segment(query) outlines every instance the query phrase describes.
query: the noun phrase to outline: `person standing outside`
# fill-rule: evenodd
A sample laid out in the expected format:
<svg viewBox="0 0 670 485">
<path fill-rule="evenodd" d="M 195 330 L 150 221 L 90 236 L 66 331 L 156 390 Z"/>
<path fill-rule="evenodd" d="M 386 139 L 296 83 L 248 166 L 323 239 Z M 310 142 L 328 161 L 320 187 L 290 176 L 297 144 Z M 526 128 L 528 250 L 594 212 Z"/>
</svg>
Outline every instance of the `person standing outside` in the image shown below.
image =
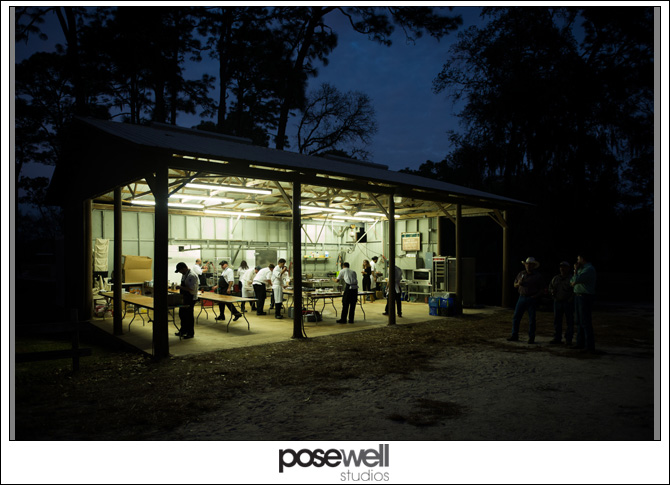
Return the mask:
<svg viewBox="0 0 670 485">
<path fill-rule="evenodd" d="M 257 271 L 252 283 L 257 301 L 257 315 L 266 315 L 267 313 L 263 311 L 265 301 L 267 297 L 267 286 L 271 286 L 271 279 L 274 268 L 274 264 L 271 264 L 265 268 L 256 267 Z"/>
<path fill-rule="evenodd" d="M 577 262 L 574 266 L 574 273 L 571 278 L 571 282 L 574 292 L 577 328 L 576 343 L 574 348 L 587 350 L 589 352 L 595 352 L 595 341 L 592 323 L 592 309 L 593 301 L 595 297 L 597 276 L 596 271 L 590 261 L 590 257 L 585 253 L 580 253 L 577 258 Z"/>
<path fill-rule="evenodd" d="M 357 275 L 355 271 L 350 269 L 350 264 L 347 262 L 343 262 L 341 272 L 340 270 L 338 277 L 335 281 L 339 281 L 344 288 L 342 298 L 342 313 L 340 319 L 335 322 L 342 324 L 347 323 L 347 317 L 348 319 L 348 323 L 353 324 L 358 296 L 358 288 Z"/>
<path fill-rule="evenodd" d="M 553 344 L 561 344 L 562 334 L 562 326 L 563 316 L 565 316 L 566 324 L 565 341 L 568 346 L 572 344 L 572 340 L 574 333 L 574 301 L 573 288 L 571 284 L 570 265 L 567 261 L 562 261 L 559 266 L 559 274 L 554 276 L 551 281 L 549 287 L 550 293 L 554 300 L 554 338 L 548 343 Z"/>
<path fill-rule="evenodd" d="M 215 290 L 219 295 L 232 295 L 234 284 L 234 272 L 232 268 L 230 268 L 227 261 L 221 261 L 220 265 L 222 269 L 222 273 L 219 277 L 218 284 L 211 289 Z M 242 315 L 231 302 L 219 303 L 220 315 L 215 320 L 225 320 L 225 309 L 227 306 L 233 316 L 233 321 L 237 321 Z"/>
<path fill-rule="evenodd" d="M 401 286 L 401 281 L 403 278 L 403 274 L 402 269 L 395 265 L 395 285 L 394 289 L 395 293 L 395 299 L 397 310 L 397 316 L 402 318 L 402 309 Z M 383 315 L 388 315 L 389 308 L 388 299 L 388 294 L 390 290 L 387 285 L 387 301 Z"/>
<path fill-rule="evenodd" d="M 179 262 L 176 267 L 175 273 L 182 273 L 181 283 L 177 286 L 183 299 L 183 305 L 179 306 L 180 330 L 174 335 L 187 339 L 194 338 L 194 307 L 198 297 L 198 277 L 193 270 L 189 269 L 187 265 L 183 262 Z"/>
<path fill-rule="evenodd" d="M 540 297 L 544 288 L 544 282 L 542 276 L 537 270 L 541 264 L 533 257 L 529 257 L 522 262 L 526 268 L 515 277 L 514 286 L 519 292 L 519 296 L 513 317 L 513 324 L 512 335 L 506 340 L 511 341 L 518 341 L 520 322 L 524 313 L 528 312 L 529 320 L 529 324 L 528 343 L 532 345 L 535 341 L 536 321 L 536 312 Z"/>
<path fill-rule="evenodd" d="M 250 268 L 243 272 L 242 276 L 240 276 L 239 282 L 241 289 L 241 293 L 242 297 L 247 298 L 255 298 L 255 294 L 253 286 L 253 281 L 260 267 Z M 250 302 L 251 310 L 254 311 L 257 309 L 254 301 Z M 245 312 L 245 302 L 241 302 L 241 308 L 242 312 Z"/>
<path fill-rule="evenodd" d="M 275 317 L 276 319 L 280 319 L 284 318 L 281 314 L 283 298 L 283 288 L 285 285 L 284 274 L 289 270 L 285 265 L 286 262 L 284 258 L 280 259 L 272 272 L 272 287 L 274 299 Z"/>
</svg>

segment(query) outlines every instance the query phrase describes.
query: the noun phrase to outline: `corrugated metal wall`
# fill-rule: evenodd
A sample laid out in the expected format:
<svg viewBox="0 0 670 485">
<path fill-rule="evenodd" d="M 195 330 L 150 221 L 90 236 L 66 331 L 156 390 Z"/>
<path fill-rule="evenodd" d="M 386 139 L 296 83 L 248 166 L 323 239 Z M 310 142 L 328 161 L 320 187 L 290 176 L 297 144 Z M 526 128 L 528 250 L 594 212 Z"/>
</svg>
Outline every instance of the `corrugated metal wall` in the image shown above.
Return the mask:
<svg viewBox="0 0 670 485">
<path fill-rule="evenodd" d="M 187 215 L 169 214 L 169 244 L 174 247 L 170 254 L 170 267 L 174 267 L 179 257 L 176 247 L 197 248 L 202 259 L 217 262 L 227 259 L 235 269 L 244 258 L 251 265 L 252 250 L 276 249 L 278 258 L 290 260 L 289 253 L 291 233 L 290 223 L 261 220 L 193 216 Z M 374 256 L 388 256 L 385 246 L 388 239 L 388 224 L 384 222 L 372 223 L 355 223 L 354 235 L 365 227 L 367 242 L 357 244 L 349 223 L 340 221 L 316 222 L 305 220 L 303 226 L 303 272 L 315 274 L 337 271 L 339 255 L 356 270 L 361 269 L 364 258 L 369 260 Z M 437 253 L 438 246 L 437 217 L 396 221 L 396 244 L 397 264 L 404 269 L 423 268 L 426 253 Z M 123 254 L 153 257 L 154 214 L 146 212 L 123 211 Z M 109 239 L 112 248 L 114 234 L 113 211 L 95 209 L 92 213 L 92 238 Z M 400 235 L 404 232 L 421 232 L 422 250 L 410 258 L 401 250 Z M 192 264 L 194 251 L 188 251 L 186 264 Z M 113 268 L 113 250 L 109 250 L 109 269 Z M 311 258 L 313 252 L 315 256 L 324 256 L 327 251 L 328 258 Z"/>
</svg>

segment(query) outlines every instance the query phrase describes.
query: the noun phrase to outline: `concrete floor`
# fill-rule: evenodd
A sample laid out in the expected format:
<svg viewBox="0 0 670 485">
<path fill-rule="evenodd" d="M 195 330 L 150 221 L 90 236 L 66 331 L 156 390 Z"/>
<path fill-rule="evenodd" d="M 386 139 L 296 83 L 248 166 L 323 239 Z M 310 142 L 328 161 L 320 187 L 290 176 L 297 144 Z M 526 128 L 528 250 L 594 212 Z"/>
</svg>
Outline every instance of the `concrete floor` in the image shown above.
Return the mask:
<svg viewBox="0 0 670 485">
<path fill-rule="evenodd" d="M 169 324 L 169 346 L 171 355 L 180 356 L 255 345 L 259 345 L 290 340 L 293 335 L 293 320 L 285 314 L 283 319 L 275 319 L 273 310 L 264 309 L 268 315 L 258 316 L 255 311 L 247 311 L 246 316 L 249 322 L 249 329 L 244 318 L 231 322 L 227 333 L 226 328 L 227 322 L 216 321 L 210 306 L 207 312 L 202 311 L 196 321 L 195 338 L 184 340 L 174 335 L 177 330 L 171 320 Z M 356 331 L 388 325 L 388 318 L 382 315 L 387 301 L 379 300 L 357 306 L 354 324 L 341 324 L 335 323 L 341 312 L 341 301 L 335 300 L 335 309 L 329 302 L 323 309 L 321 322 L 304 322 L 304 331 L 308 338 Z M 144 323 L 138 314 L 130 325 L 134 313 L 128 312 L 123 320 L 123 335 L 117 337 L 126 343 L 152 356 L 152 325 L 144 313 Z M 441 318 L 429 315 L 429 306 L 425 303 L 402 302 L 403 318 L 397 318 L 397 324 L 405 324 Z M 106 313 L 104 318 L 93 318 L 92 323 L 104 331 L 113 334 L 113 318 L 111 313 Z M 465 309 L 464 314 L 490 312 L 491 308 L 476 309 Z M 199 302 L 195 308 L 195 316 L 201 311 Z M 316 309 L 321 311 L 320 303 Z M 180 320 L 177 314 L 177 326 Z M 226 317 L 231 316 L 227 310 Z"/>
</svg>

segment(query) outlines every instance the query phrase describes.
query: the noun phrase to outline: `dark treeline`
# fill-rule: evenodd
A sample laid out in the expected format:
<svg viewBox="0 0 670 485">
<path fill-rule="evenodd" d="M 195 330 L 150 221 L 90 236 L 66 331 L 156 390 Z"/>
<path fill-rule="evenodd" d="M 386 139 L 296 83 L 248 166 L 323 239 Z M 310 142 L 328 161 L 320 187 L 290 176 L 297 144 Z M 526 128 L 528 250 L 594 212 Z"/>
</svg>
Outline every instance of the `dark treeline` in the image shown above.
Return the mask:
<svg viewBox="0 0 670 485">
<path fill-rule="evenodd" d="M 441 72 L 435 72 L 434 93 L 454 101 L 462 125 L 458 132 L 446 133 L 453 147 L 441 162 L 426 161 L 413 173 L 534 203 L 535 207 L 511 212 L 512 261 L 534 255 L 549 273 L 563 258 L 573 261 L 578 250 L 590 251 L 603 270 L 625 272 L 629 260 L 653 252 L 654 126 L 653 122 L 654 50 L 653 8 L 647 7 L 514 7 L 483 9 L 481 25 L 460 31 Z M 204 119 L 197 128 L 250 138 L 258 145 L 290 148 L 286 134 L 289 117 L 299 115 L 298 151 L 315 155 L 328 151 L 365 158 L 366 151 L 352 143 L 366 144 L 376 129 L 373 106 L 365 93 L 339 93 L 336 86 L 324 85 L 315 93 L 306 93 L 306 85 L 337 46 L 337 33 L 328 24 L 329 15 L 345 15 L 350 28 L 371 40 L 388 46 L 395 27 L 412 41 L 426 34 L 439 39 L 458 28 L 462 20 L 446 8 L 416 7 L 193 7 L 16 7 L 16 44 L 44 35 L 40 27 L 48 16 L 56 16 L 66 40 L 54 53 L 37 53 L 16 66 L 16 184 L 19 201 L 35 204 L 48 216 L 40 201 L 49 180 L 21 176 L 24 163 L 54 164 L 58 161 L 60 136 L 73 115 L 119 118 L 128 123 L 162 122 L 176 124 L 180 114 L 198 114 Z M 498 231 L 492 221 L 472 223 L 465 256 L 479 254 L 483 245 L 493 262 L 478 261 L 478 271 L 499 271 Z M 186 63 L 205 64 L 211 69 L 196 79 L 189 79 Z M 647 284 L 653 270 L 653 263 L 642 269 Z M 217 100 L 210 96 L 215 85 L 220 93 Z M 445 118 L 453 105 L 444 102 Z M 341 125 L 353 128 L 343 135 Z"/>
<path fill-rule="evenodd" d="M 633 293 L 650 298 L 653 287 L 654 252 L 654 109 L 654 29 L 652 8 L 512 8 L 485 8 L 482 13 L 488 22 L 460 33 L 443 68 L 434 81 L 434 92 L 446 94 L 460 105 L 461 132 L 449 134 L 453 149 L 441 162 L 426 161 L 414 173 L 530 202 L 536 207 L 511 212 L 513 270 L 522 269 L 516 262 L 531 255 L 543 262 L 546 275 L 557 274 L 560 260 L 574 261 L 578 251 L 589 251 L 603 273 L 636 272 L 635 281 L 601 277 L 603 286 L 624 299 Z M 494 258 L 499 259 L 499 229 L 489 221 L 484 226 L 471 223 L 475 229 L 464 234 L 473 235 L 464 252 L 484 250 Z M 641 256 L 649 261 L 647 265 L 636 262 Z"/>
<path fill-rule="evenodd" d="M 301 113 L 301 140 L 297 149 L 314 155 L 329 151 L 347 155 L 365 155 L 366 151 L 345 145 L 358 141 L 366 144 L 375 130 L 374 111 L 365 93 L 340 93 L 335 87 L 325 86 L 308 99 L 306 88 L 308 78 L 318 76 L 318 66 L 328 63 L 328 57 L 337 46 L 337 33 L 327 24 L 333 15 L 345 16 L 350 28 L 373 41 L 390 47 L 392 31 L 399 28 L 410 42 L 426 34 L 439 39 L 460 26 L 461 17 L 450 15 L 451 8 L 409 7 L 207 7 L 16 7 L 16 43 L 27 43 L 35 36 L 47 38 L 41 28 L 48 16 L 56 16 L 66 41 L 53 53 L 38 53 L 16 66 L 17 186 L 21 185 L 21 169 L 25 163 L 34 162 L 52 165 L 58 160 L 60 134 L 73 114 L 109 119 L 113 117 L 137 124 L 153 121 L 176 124 L 179 114 L 199 114 L 203 119 L 198 128 L 252 139 L 256 144 L 283 149 L 289 146 L 286 131 L 290 116 Z M 207 71 L 197 79 L 189 79 L 186 64 L 206 66 Z M 217 85 L 219 98 L 214 100 L 210 94 Z M 325 124 L 332 127 L 331 132 L 322 132 Z M 32 183 L 46 185 L 47 180 Z"/>
</svg>

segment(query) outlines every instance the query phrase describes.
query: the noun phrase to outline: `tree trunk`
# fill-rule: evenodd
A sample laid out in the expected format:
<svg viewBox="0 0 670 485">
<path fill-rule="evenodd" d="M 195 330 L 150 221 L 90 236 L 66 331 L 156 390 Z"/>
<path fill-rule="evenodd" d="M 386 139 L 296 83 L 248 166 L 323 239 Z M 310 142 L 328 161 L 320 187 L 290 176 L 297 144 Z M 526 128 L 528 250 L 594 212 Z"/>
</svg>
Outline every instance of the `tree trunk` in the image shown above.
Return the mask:
<svg viewBox="0 0 670 485">
<path fill-rule="evenodd" d="M 335 7 L 321 8 L 323 7 L 312 7 L 311 11 L 312 15 L 306 27 L 303 39 L 292 69 L 292 74 L 284 80 L 285 84 L 284 87 L 283 98 L 281 102 L 277 133 L 275 141 L 275 149 L 283 150 L 285 144 L 287 123 L 290 109 L 289 107 L 293 99 L 289 96 L 290 88 L 290 83 L 300 78 L 300 73 L 302 72 L 305 59 L 313 41 L 315 29 L 321 20 L 326 14 L 335 9 Z"/>
</svg>

